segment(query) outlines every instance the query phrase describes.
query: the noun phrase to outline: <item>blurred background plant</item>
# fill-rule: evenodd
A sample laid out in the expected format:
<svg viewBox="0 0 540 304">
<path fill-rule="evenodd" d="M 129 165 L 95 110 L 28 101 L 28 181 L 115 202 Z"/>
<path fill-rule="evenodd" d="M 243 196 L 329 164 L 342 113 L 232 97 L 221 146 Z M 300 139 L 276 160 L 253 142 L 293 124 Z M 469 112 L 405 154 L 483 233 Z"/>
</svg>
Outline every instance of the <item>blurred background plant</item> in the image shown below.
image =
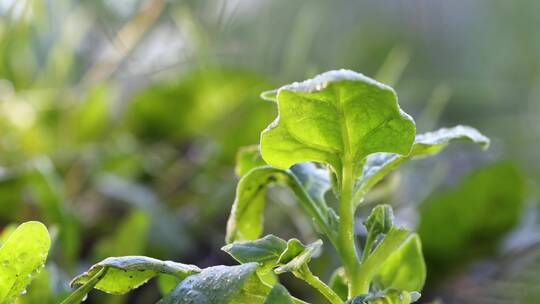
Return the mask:
<svg viewBox="0 0 540 304">
<path fill-rule="evenodd" d="M 0 228 L 4 238 L 15 224 L 30 219 L 42 220 L 53 232 L 53 247 L 46 269 L 34 281 L 20 303 L 57 303 L 69 292 L 68 280 L 105 256 L 142 254 L 206 266 L 234 262 L 218 249 L 223 245 L 225 222 L 233 200 L 236 181 L 233 168 L 237 148 L 258 142 L 259 133 L 276 115 L 274 107 L 258 99 L 259 92 L 343 66 L 366 74 L 395 87 L 402 107 L 417 118 L 418 133 L 460 123 L 473 125 L 493 140 L 488 154 L 466 144 L 455 145 L 432 161 L 412 163 L 380 184 L 367 203 L 391 203 L 401 224 L 417 228 L 423 240 L 428 267 L 428 284 L 423 301 L 439 299 L 447 303 L 534 303 L 540 294 L 540 238 L 538 195 L 540 176 L 540 70 L 539 1 L 453 1 L 333 1 L 203 0 L 181 1 L 149 0 L 0 0 Z M 284 238 L 299 234 L 306 242 L 314 239 L 308 224 L 291 212 L 284 212 L 282 205 L 296 206 L 284 189 L 272 189 L 266 213 L 275 220 L 266 222 L 267 230 Z M 88 303 L 150 303 L 159 298 L 159 286 L 155 281 L 126 298 L 91 293 Z M 326 280 L 337 264 L 333 251 L 313 263 Z M 293 278 L 285 278 L 294 295 L 315 301 L 310 291 L 299 287 Z"/>
</svg>

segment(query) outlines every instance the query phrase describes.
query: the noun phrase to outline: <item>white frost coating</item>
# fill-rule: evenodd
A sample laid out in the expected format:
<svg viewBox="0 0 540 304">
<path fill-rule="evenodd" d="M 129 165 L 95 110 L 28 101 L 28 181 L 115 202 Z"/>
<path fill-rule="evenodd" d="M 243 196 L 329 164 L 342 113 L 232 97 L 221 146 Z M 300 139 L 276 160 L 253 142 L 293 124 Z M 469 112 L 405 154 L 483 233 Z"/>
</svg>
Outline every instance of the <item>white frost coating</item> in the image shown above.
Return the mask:
<svg viewBox="0 0 540 304">
<path fill-rule="evenodd" d="M 391 87 L 379 82 L 360 73 L 345 69 L 341 69 L 339 70 L 334 70 L 322 73 L 318 75 L 311 79 L 306 80 L 301 82 L 295 82 L 284 86 L 278 89 L 278 93 L 282 90 L 286 90 L 298 92 L 315 92 L 320 91 L 327 87 L 329 83 L 334 82 L 345 80 L 356 81 L 367 83 L 378 87 L 383 90 L 394 91 Z"/>
<path fill-rule="evenodd" d="M 94 265 L 86 272 L 74 278 L 70 283 L 71 286 L 79 285 L 86 282 L 81 282 L 81 280 L 88 279 L 95 275 L 101 268 L 109 267 L 119 269 L 126 271 L 136 271 L 147 270 L 154 271 L 158 273 L 165 273 L 173 275 L 181 273 L 188 274 L 198 273 L 202 271 L 200 268 L 194 265 L 179 263 L 171 261 L 165 261 L 143 256 L 125 256 L 123 257 L 110 257 Z"/>
<path fill-rule="evenodd" d="M 278 98 L 277 97 L 283 89 L 284 90 L 295 92 L 303 92 L 308 93 L 320 91 L 327 87 L 329 83 L 345 80 L 361 82 L 376 86 L 382 90 L 391 91 L 397 99 L 397 95 L 392 87 L 379 82 L 360 73 L 346 69 L 340 69 L 338 70 L 331 70 L 318 75 L 313 78 L 299 82 L 295 82 L 283 86 L 277 89 L 264 92 L 260 95 L 262 99 L 273 102 L 277 102 Z M 278 104 L 278 115 L 274 121 L 263 130 L 262 134 L 278 126 L 280 120 L 279 109 L 279 102 Z M 397 106 L 400 114 L 410 121 L 414 121 L 410 115 L 402 110 L 398 104 Z"/>
<path fill-rule="evenodd" d="M 471 140 L 476 143 L 481 144 L 483 148 L 487 148 L 489 146 L 490 140 L 474 128 L 467 126 L 460 125 L 450 128 L 442 128 L 435 131 L 417 135 L 415 140 L 415 144 L 435 145 L 436 144 L 445 144 L 454 139 L 463 138 L 467 138 Z"/>
</svg>

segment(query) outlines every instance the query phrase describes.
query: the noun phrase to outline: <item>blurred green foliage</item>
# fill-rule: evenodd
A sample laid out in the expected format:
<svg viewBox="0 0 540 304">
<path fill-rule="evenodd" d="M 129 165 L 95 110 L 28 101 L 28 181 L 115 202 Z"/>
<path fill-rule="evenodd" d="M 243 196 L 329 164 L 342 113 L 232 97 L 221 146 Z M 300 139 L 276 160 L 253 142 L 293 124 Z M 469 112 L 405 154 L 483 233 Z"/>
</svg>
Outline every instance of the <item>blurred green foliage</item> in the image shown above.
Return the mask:
<svg viewBox="0 0 540 304">
<path fill-rule="evenodd" d="M 439 279 L 451 271 L 477 257 L 494 253 L 499 240 L 514 227 L 523 211 L 524 202 L 526 193 L 524 180 L 520 170 L 510 163 L 506 162 L 500 162 L 479 169 L 452 188 L 440 193 L 436 193 L 427 198 L 420 206 L 420 220 L 418 229 L 429 268 L 438 270 L 429 274 L 432 280 Z"/>
</svg>

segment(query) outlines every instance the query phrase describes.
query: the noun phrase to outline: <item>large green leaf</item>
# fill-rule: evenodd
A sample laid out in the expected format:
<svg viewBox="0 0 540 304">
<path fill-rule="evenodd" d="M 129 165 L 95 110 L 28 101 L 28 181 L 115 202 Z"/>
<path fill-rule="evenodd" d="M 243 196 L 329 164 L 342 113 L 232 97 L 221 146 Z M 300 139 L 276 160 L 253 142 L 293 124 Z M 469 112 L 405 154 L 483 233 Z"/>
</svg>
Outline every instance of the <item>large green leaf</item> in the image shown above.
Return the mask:
<svg viewBox="0 0 540 304">
<path fill-rule="evenodd" d="M 391 255 L 385 261 L 374 278 L 374 283 L 382 289 L 395 288 L 404 291 L 421 291 L 423 287 L 426 277 L 426 268 L 423 257 L 420 240 L 417 234 L 413 234 Z"/>
<path fill-rule="evenodd" d="M 275 269 L 275 273 L 294 272 L 298 272 L 304 266 L 308 264 L 312 257 L 317 257 L 320 253 L 323 243 L 320 239 L 308 245 L 303 245 L 298 239 L 292 239 L 287 242 L 287 246 L 286 250 L 282 253 L 277 262 L 280 266 Z"/>
<path fill-rule="evenodd" d="M 202 304 L 211 304 L 244 303 L 263 304 L 271 289 L 260 281 L 256 273 L 258 267 L 257 263 L 249 263 L 235 266 L 218 266 L 206 268 L 199 274 L 193 275 L 187 278 L 183 281 L 160 301 L 161 304 L 189 304 L 193 303 Z"/>
<path fill-rule="evenodd" d="M 319 229 L 327 234 L 333 243 L 336 239 L 338 218 L 334 211 L 326 205 L 323 195 L 330 187 L 326 171 L 318 168 L 312 163 L 303 163 L 296 165 L 289 170 L 283 170 L 266 166 L 253 169 L 243 176 L 237 185 L 236 196 L 227 225 L 227 234 L 226 239 L 227 243 L 244 240 L 253 240 L 259 238 L 263 231 L 263 211 L 265 204 L 265 197 L 268 187 L 276 183 L 288 186 L 296 195 L 303 208 L 314 220 Z"/>
<path fill-rule="evenodd" d="M 88 271 L 72 280 L 71 286 L 83 285 L 89 282 L 99 272 L 104 268 L 108 269 L 105 275 L 100 278 L 99 282 L 95 284 L 95 288 L 111 294 L 123 294 L 140 286 L 150 279 L 161 273 L 172 275 L 181 279 L 201 271 L 197 266 L 168 261 L 164 261 L 142 256 L 126 256 L 124 257 L 114 257 L 108 258 L 92 266 Z"/>
<path fill-rule="evenodd" d="M 514 227 L 522 213 L 526 190 L 525 181 L 520 170 L 513 163 L 501 162 L 478 169 L 455 186 L 440 193 L 435 193 L 428 197 L 420 206 L 420 218 L 418 233 L 422 240 L 423 249 L 428 266 L 437 267 L 439 273 L 431 273 L 434 277 L 441 274 L 445 271 L 450 271 L 460 264 L 466 263 L 476 256 L 493 253 L 502 237 Z"/>
<path fill-rule="evenodd" d="M 359 169 L 365 157 L 374 152 L 389 152 L 403 154 L 408 154 L 414 139 L 415 127 L 413 120 L 399 108 L 396 95 L 393 89 L 361 74 L 347 70 L 339 70 L 324 73 L 304 82 L 287 85 L 278 89 L 276 97 L 278 105 L 279 117 L 261 134 L 261 152 L 264 160 L 272 166 L 285 169 L 299 162 L 312 161 L 330 164 L 339 175 L 343 165 L 352 166 L 355 170 Z"/>
<path fill-rule="evenodd" d="M 42 223 L 32 221 L 21 224 L 16 230 L 11 233 L 9 237 L 0 248 L 0 303 L 13 303 L 21 294 L 43 267 L 47 257 L 51 242 L 49 234 L 46 227 Z"/>
<path fill-rule="evenodd" d="M 366 160 L 361 178 L 357 182 L 357 189 L 355 203 L 360 203 L 362 197 L 376 184 L 385 176 L 394 169 L 403 163 L 411 159 L 428 156 L 438 153 L 443 149 L 451 142 L 457 140 L 468 140 L 478 144 L 485 148 L 489 147 L 489 139 L 473 128 L 466 126 L 456 126 L 452 128 L 443 128 L 436 131 L 422 134 L 416 136 L 411 152 L 407 155 L 401 155 L 393 153 L 376 153 L 369 156 Z"/>
<path fill-rule="evenodd" d="M 275 266 L 282 253 L 287 249 L 287 242 L 273 235 L 269 235 L 260 239 L 252 241 L 241 241 L 230 244 L 223 247 L 222 250 L 228 253 L 239 262 L 242 263 L 256 262 L 266 266 L 272 267 Z"/>
</svg>

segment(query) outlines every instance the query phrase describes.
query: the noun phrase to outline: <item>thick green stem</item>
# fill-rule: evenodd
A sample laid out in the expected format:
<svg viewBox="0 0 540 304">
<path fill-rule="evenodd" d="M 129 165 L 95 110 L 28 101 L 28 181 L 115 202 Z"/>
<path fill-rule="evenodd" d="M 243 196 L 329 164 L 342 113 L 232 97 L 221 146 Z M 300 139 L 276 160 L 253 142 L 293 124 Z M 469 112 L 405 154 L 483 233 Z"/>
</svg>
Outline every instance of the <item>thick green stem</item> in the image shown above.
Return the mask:
<svg viewBox="0 0 540 304">
<path fill-rule="evenodd" d="M 342 170 L 341 179 L 340 206 L 339 252 L 341 256 L 347 276 L 349 279 L 349 296 L 353 295 L 357 295 L 359 291 L 356 284 L 359 266 L 360 266 L 356 249 L 354 233 L 354 212 L 352 198 L 353 200 L 354 172 L 353 173 L 354 167 L 351 162 L 344 162 Z"/>
<path fill-rule="evenodd" d="M 305 281 L 310 285 L 316 289 L 327 298 L 330 303 L 335 304 L 342 304 L 343 302 L 341 298 L 328 286 L 317 277 L 318 276 L 313 275 L 307 265 L 303 265 L 299 272 L 292 272 L 295 276 Z"/>
</svg>

